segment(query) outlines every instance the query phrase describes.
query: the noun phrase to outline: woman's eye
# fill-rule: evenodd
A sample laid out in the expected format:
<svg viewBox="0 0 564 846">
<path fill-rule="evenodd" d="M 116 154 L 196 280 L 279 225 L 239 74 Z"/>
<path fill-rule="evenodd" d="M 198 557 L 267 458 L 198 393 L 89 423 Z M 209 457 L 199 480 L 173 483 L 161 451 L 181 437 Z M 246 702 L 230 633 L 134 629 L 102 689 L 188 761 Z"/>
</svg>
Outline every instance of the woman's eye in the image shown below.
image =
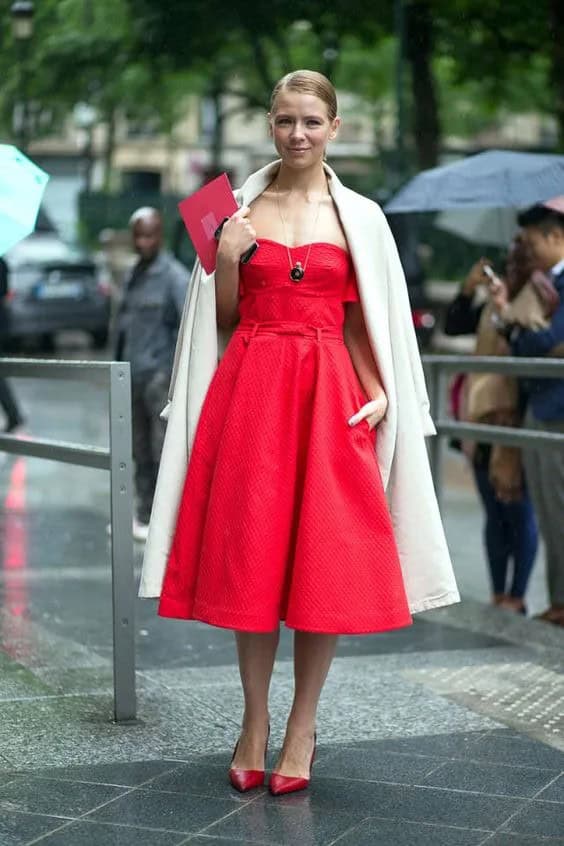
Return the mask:
<svg viewBox="0 0 564 846">
<path fill-rule="evenodd" d="M 286 125 L 290 123 L 289 119 L 285 118 L 280 118 L 282 119 L 278 119 L 276 122 L 277 125 Z"/>
</svg>

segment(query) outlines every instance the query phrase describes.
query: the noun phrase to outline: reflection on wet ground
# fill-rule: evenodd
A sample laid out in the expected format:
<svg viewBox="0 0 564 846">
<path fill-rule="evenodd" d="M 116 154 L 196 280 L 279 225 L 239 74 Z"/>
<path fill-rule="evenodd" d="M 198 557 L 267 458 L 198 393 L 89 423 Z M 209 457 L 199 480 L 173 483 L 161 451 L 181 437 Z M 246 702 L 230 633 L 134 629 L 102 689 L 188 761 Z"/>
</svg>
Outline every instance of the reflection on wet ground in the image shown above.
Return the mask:
<svg viewBox="0 0 564 846">
<path fill-rule="evenodd" d="M 139 723 L 121 727 L 112 724 L 110 556 L 106 528 L 109 516 L 109 483 L 106 473 L 47 461 L 1 456 L 2 507 L 0 519 L 0 843 L 99 844 L 320 844 L 445 844 L 511 844 L 564 843 L 564 686 L 562 674 L 563 632 L 483 605 L 488 592 L 477 534 L 481 520 L 470 488 L 460 483 L 460 470 L 446 500 L 445 520 L 465 600 L 462 605 L 418 616 L 414 627 L 385 635 L 343 639 L 319 711 L 320 752 L 310 793 L 277 801 L 264 792 L 242 797 L 227 785 L 226 769 L 239 726 L 241 700 L 232 634 L 206 626 L 156 618 L 154 601 L 138 601 L 136 625 L 138 671 Z M 31 435 L 106 445 L 107 401 L 104 392 L 81 384 L 17 382 Z M 292 689 L 291 634 L 285 631 L 272 685 L 272 761 L 281 740 Z M 534 602 L 543 607 L 543 573 L 538 569 Z M 136 562 L 139 567 L 143 549 L 136 546 Z"/>
</svg>

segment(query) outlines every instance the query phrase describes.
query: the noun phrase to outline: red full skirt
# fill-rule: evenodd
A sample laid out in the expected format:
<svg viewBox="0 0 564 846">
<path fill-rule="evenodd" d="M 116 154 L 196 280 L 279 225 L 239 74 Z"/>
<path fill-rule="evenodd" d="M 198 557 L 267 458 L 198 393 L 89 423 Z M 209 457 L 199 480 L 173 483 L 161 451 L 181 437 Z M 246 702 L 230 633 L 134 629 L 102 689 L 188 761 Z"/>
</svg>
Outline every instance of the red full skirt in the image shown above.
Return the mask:
<svg viewBox="0 0 564 846">
<path fill-rule="evenodd" d="M 342 308 L 312 293 L 287 291 L 284 285 L 269 298 L 257 291 L 242 301 L 242 319 L 213 378 L 204 403 L 192 450 L 159 607 L 162 616 L 201 620 L 212 625 L 253 632 L 272 631 L 282 619 L 290 628 L 319 633 L 368 633 L 405 626 L 411 623 L 393 530 L 375 455 L 375 434 L 365 421 L 351 428 L 347 421 L 366 401 L 342 337 Z M 306 321 L 270 319 L 284 311 L 291 317 L 304 316 Z M 329 314 L 341 314 L 341 321 L 329 319 Z"/>
</svg>

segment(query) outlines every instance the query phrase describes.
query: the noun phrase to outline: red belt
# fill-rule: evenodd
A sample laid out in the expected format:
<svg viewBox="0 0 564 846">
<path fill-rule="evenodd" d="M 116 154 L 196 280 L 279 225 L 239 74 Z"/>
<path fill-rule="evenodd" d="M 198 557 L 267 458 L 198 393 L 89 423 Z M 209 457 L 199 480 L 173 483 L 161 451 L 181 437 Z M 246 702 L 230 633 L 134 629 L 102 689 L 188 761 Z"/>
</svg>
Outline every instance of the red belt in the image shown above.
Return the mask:
<svg viewBox="0 0 564 846">
<path fill-rule="evenodd" d="M 278 321 L 272 321 L 258 322 L 247 321 L 239 323 L 236 332 L 244 335 L 244 338 L 247 343 L 257 335 L 292 335 L 309 338 L 317 339 L 317 341 L 328 340 L 344 343 L 342 328 L 334 326 L 318 326 L 307 324 Z"/>
</svg>

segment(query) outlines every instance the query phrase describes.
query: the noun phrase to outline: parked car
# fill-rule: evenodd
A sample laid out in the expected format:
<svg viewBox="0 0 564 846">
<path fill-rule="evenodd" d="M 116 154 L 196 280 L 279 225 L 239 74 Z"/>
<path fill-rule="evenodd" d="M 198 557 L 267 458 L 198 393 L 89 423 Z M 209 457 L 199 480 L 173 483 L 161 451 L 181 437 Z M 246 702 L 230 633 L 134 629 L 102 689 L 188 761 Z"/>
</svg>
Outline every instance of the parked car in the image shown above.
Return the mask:
<svg viewBox="0 0 564 846">
<path fill-rule="evenodd" d="M 6 345 L 13 348 L 25 339 L 39 340 L 43 345 L 52 348 L 56 333 L 67 330 L 82 330 L 90 335 L 95 348 L 104 348 L 108 340 L 111 303 L 111 291 L 107 275 L 90 254 L 76 250 L 61 240 L 55 232 L 37 231 L 9 251 L 5 257 L 9 270 L 9 291 L 7 300 L 8 322 Z"/>
</svg>

